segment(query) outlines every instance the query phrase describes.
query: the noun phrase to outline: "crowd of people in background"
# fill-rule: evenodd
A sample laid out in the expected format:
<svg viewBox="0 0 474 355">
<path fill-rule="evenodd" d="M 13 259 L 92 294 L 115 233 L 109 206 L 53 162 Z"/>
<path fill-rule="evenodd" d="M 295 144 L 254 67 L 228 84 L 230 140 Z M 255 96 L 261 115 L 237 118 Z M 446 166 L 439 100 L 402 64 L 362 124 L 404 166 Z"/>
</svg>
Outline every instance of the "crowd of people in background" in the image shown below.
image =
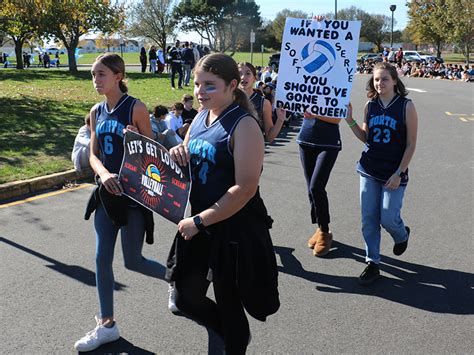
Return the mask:
<svg viewBox="0 0 474 355">
<path fill-rule="evenodd" d="M 441 79 L 469 82 L 474 82 L 474 65 L 468 66 L 469 65 L 453 64 L 449 63 L 447 64 L 430 61 L 426 63 L 420 63 L 405 61 L 400 64 L 394 64 L 396 65 L 399 76 Z M 372 74 L 376 62 L 372 60 L 368 60 L 364 61 L 359 61 L 357 68 L 357 73 L 364 74 Z"/>
<path fill-rule="evenodd" d="M 54 58 L 51 58 L 52 54 L 51 55 L 46 52 L 39 52 L 37 55 L 37 60 L 36 67 L 40 67 L 49 68 L 52 66 L 59 67 L 60 63 L 59 52 L 54 53 Z M 22 57 L 24 68 L 28 68 L 32 67 L 35 63 L 35 56 L 33 53 L 23 52 Z M 0 63 L 4 68 L 8 68 L 11 64 L 9 60 L 9 55 L 6 53 L 0 53 Z"/>
<path fill-rule="evenodd" d="M 376 63 L 381 61 L 390 62 L 397 67 L 398 75 L 402 77 L 415 77 L 426 78 L 443 79 L 457 81 L 474 82 L 474 65 L 468 65 L 445 63 L 435 60 L 426 60 L 422 62 L 414 61 L 404 57 L 402 49 L 401 47 L 399 50 L 390 52 L 386 49 L 382 52 L 381 56 L 374 59 L 358 60 L 356 72 L 362 74 L 372 74 Z"/>
</svg>

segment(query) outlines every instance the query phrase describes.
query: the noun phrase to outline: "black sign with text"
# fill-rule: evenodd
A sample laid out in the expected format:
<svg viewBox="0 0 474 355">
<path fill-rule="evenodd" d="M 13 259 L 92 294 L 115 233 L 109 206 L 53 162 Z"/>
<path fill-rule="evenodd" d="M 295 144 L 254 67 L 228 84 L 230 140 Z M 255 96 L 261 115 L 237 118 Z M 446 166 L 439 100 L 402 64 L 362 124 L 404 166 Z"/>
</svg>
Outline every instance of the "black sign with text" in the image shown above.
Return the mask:
<svg viewBox="0 0 474 355">
<path fill-rule="evenodd" d="M 119 176 L 125 195 L 129 197 L 152 211 L 162 216 L 176 224 L 184 217 L 190 192 L 191 184 L 189 171 L 183 172 L 179 166 L 171 159 L 168 151 L 160 144 L 142 135 L 131 131 L 127 131 L 124 138 L 124 155 Z M 189 165 L 184 168 L 189 170 Z"/>
</svg>

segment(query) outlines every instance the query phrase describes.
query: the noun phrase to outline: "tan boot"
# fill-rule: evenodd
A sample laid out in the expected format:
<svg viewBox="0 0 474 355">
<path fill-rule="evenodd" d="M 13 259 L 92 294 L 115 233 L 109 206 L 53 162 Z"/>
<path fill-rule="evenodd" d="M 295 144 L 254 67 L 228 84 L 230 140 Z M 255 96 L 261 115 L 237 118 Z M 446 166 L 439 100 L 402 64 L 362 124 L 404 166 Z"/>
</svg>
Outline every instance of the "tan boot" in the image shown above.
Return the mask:
<svg viewBox="0 0 474 355">
<path fill-rule="evenodd" d="M 308 240 L 308 244 L 307 244 L 309 248 L 313 249 L 317 243 L 320 237 L 321 232 L 322 231 L 318 228 L 311 238 Z"/>
<path fill-rule="evenodd" d="M 320 237 L 317 241 L 315 247 L 314 245 L 313 254 L 315 256 L 321 257 L 329 253 L 331 246 L 333 238 L 332 232 L 328 232 L 328 233 L 320 231 Z"/>
</svg>

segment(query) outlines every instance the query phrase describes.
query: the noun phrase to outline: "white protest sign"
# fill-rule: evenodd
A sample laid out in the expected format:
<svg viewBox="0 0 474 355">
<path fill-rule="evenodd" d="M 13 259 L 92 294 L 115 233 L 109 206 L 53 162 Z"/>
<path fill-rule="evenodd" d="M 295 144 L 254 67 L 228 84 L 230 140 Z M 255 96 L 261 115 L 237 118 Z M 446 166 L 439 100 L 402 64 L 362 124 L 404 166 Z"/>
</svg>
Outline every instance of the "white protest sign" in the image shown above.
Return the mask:
<svg viewBox="0 0 474 355">
<path fill-rule="evenodd" d="M 355 72 L 360 30 L 360 21 L 330 20 L 319 21 L 308 19 L 287 18 L 283 35 L 280 61 L 275 101 L 277 107 L 281 107 L 289 111 L 302 113 L 306 111 L 316 115 L 345 119 Z"/>
</svg>

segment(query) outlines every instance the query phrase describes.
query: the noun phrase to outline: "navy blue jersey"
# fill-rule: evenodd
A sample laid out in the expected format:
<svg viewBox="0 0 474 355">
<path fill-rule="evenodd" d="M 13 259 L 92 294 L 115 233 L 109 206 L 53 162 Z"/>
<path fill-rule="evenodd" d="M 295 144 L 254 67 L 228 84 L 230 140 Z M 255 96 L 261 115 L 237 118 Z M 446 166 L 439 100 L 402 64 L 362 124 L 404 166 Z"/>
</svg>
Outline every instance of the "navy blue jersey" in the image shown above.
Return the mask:
<svg viewBox="0 0 474 355">
<path fill-rule="evenodd" d="M 335 124 L 311 118 L 304 118 L 297 140 L 299 144 L 327 150 L 341 150 L 342 146 L 339 128 L 339 124 Z"/>
<path fill-rule="evenodd" d="M 263 129 L 264 125 L 263 120 L 263 111 L 265 98 L 260 94 L 256 91 L 254 91 L 252 95 L 249 98 L 249 100 L 253 105 L 258 116 L 257 118 L 257 122 L 259 123 L 261 129 Z"/>
<path fill-rule="evenodd" d="M 379 99 L 373 99 L 368 103 L 366 121 L 369 131 L 366 145 L 357 167 L 357 171 L 363 175 L 380 181 L 385 183 L 395 172 L 399 166 L 406 148 L 406 105 L 410 100 L 400 96 L 396 95 L 389 104 L 385 107 Z M 402 179 L 401 184 L 406 185 L 408 181 L 408 174 Z"/>
<path fill-rule="evenodd" d="M 232 104 L 224 110 L 214 122 L 209 126 L 205 125 L 209 112 L 207 109 L 198 113 L 193 122 L 190 131 L 188 146 L 191 155 L 192 183 L 190 198 L 193 214 L 198 213 L 210 207 L 222 197 L 231 186 L 235 185 L 235 171 L 233 154 L 231 149 L 230 142 L 233 133 L 237 125 L 243 117 L 250 115 L 237 104 Z"/>
<path fill-rule="evenodd" d="M 109 172 L 118 174 L 119 173 L 124 154 L 123 139 L 123 131 L 126 126 L 132 123 L 132 118 L 133 108 L 137 100 L 129 95 L 125 94 L 120 99 L 112 110 L 108 111 L 107 106 L 105 101 L 98 104 L 96 108 L 96 134 L 100 150 L 100 159 L 104 166 Z"/>
</svg>

